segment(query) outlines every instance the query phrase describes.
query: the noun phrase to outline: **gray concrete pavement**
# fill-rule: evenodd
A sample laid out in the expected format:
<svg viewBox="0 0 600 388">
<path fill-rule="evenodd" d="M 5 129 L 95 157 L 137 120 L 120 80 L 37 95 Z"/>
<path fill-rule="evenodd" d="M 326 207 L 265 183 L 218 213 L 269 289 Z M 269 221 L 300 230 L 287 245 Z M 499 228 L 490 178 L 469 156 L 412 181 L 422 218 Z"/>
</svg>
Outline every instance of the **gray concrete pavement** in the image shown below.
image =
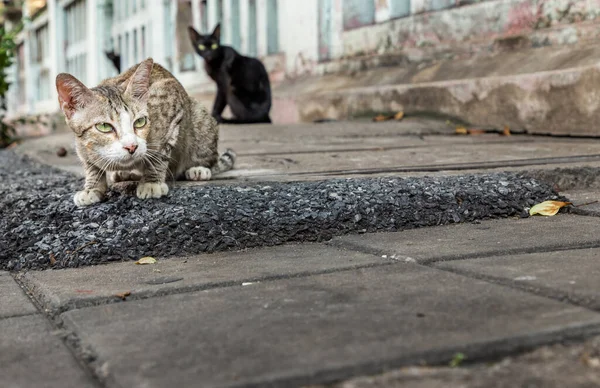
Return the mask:
<svg viewBox="0 0 600 388">
<path fill-rule="evenodd" d="M 567 387 L 594 388 L 600 386 L 600 337 L 595 337 L 582 343 L 561 344 L 543 347 L 516 357 L 507 357 L 492 363 L 471 365 L 453 368 L 448 366 L 434 367 L 408 367 L 392 371 L 379 375 L 361 377 L 326 386 L 333 388 L 444 388 L 452 387 L 469 388 L 523 388 L 528 387 L 561 388 Z M 309 388 L 326 388 L 323 384 Z"/>
<path fill-rule="evenodd" d="M 442 268 L 462 273 L 470 272 L 473 276 L 491 279 L 495 279 L 503 283 L 512 283 L 517 287 L 529 289 L 533 292 L 562 300 L 568 300 L 572 303 L 582 305 L 595 310 L 600 310 L 600 291 L 597 287 L 600 277 L 600 267 L 598 263 L 600 256 L 600 249 L 596 248 L 584 249 L 582 245 L 581 249 L 549 252 L 541 252 L 465 260 L 454 262 L 444 262 L 436 263 L 436 267 Z"/>
<path fill-rule="evenodd" d="M 237 286 L 95 307 L 67 312 L 61 316 L 67 328 L 73 331 L 99 355 L 93 364 L 100 369 L 106 362 L 108 372 L 119 385 L 133 387 L 189 386 L 200 380 L 203 386 L 295 386 L 343 376 L 349 373 L 373 373 L 383 365 L 413 364 L 420 361 L 439 362 L 449 358 L 457 351 L 481 357 L 493 354 L 498 348 L 507 351 L 584 331 L 600 329 L 600 315 L 587 310 L 445 272 L 409 264 L 390 267 L 365 269 L 261 283 L 245 287 Z"/>
<path fill-rule="evenodd" d="M 60 330 L 54 325 L 50 323 L 49 317 L 39 313 L 36 307 L 10 274 L 0 271 L 0 386 L 8 388 L 24 388 L 37 387 L 60 388 L 76 388 L 99 387 L 98 383 L 81 360 L 76 357 L 63 341 L 64 332 Z"/>
<path fill-rule="evenodd" d="M 60 388 L 92 388 L 99 387 L 96 381 L 74 356 L 60 337 L 60 333 L 53 329 L 45 316 L 33 315 L 0 319 L 0 382 L 0 386 L 8 388 L 26 388 L 37 387 Z"/>
<path fill-rule="evenodd" d="M 532 252 L 544 252 L 575 248 L 596 247 L 600 246 L 600 236 L 595 232 L 600 225 L 600 218 L 592 217 L 560 217 L 552 218 L 533 217 L 525 219 L 499 220 L 480 223 L 454 225 L 442 228 L 431 228 L 427 230 L 427 244 L 423 244 L 423 231 L 418 229 L 392 233 L 383 233 L 343 236 L 332 239 L 329 244 L 336 246 L 355 249 L 380 255 L 402 261 L 409 259 L 424 263 L 440 261 L 505 255 Z"/>
<path fill-rule="evenodd" d="M 35 307 L 29 300 L 29 299 L 24 292 L 9 274 L 9 273 L 0 271 L 0 294 L 2 297 L 2 302 L 0 305 L 0 319 L 5 318 L 28 315 L 37 313 L 37 309 Z"/>
<path fill-rule="evenodd" d="M 385 265 L 391 262 L 372 255 L 331 247 L 321 244 L 304 243 L 304 244 L 271 247 L 235 252 L 222 252 L 209 255 L 198 255 L 160 260 L 155 265 L 135 265 L 132 261 L 106 266 L 93 266 L 75 271 L 27 272 L 18 276 L 19 280 L 37 295 L 44 309 L 54 314 L 67 310 L 91 305 L 113 303 L 121 300 L 116 295 L 126 292 L 132 293 L 127 299 L 141 299 L 170 294 L 188 292 L 214 288 L 237 286 L 270 280 L 300 277 L 330 272 Z"/>
<path fill-rule="evenodd" d="M 67 343 L 75 346 L 74 354 L 85 354 L 84 364 L 94 372 L 96 383 L 108 387 L 145 387 L 186 386 L 201 380 L 203 386 L 296 386 L 341 380 L 354 376 L 370 375 L 396 367 L 415 365 L 447 365 L 459 351 L 480 369 L 436 373 L 458 383 L 465 380 L 491 384 L 500 372 L 493 372 L 477 361 L 493 360 L 541 345 L 588 337 L 600 333 L 599 285 L 595 262 L 598 249 L 570 249 L 548 244 L 552 240 L 565 245 L 581 233 L 581 246 L 595 243 L 586 232 L 595 228 L 598 218 L 560 214 L 551 218 L 510 219 L 360 236 L 366 244 L 345 244 L 343 249 L 320 244 L 304 244 L 165 260 L 142 267 L 131 262 L 87 268 L 14 274 L 18 282 L 33 295 L 53 322 L 67 335 Z M 440 376 L 423 373 L 409 381 L 401 372 L 376 378 L 425 388 Z M 499 243 L 509 244 L 527 239 L 528 244 L 515 247 L 533 253 L 506 256 L 504 250 L 490 249 Z M 589 372 L 575 381 L 590 382 Z M 382 254 L 392 246 L 394 254 L 382 258 Z M 468 243 L 452 245 L 463 237 Z M 448 256 L 447 251 L 457 250 L 455 256 Z M 124 300 L 117 295 L 129 294 Z"/>
<path fill-rule="evenodd" d="M 27 225 L 5 231 L 11 246 L 70 250 L 65 265 L 82 265 L 68 244 L 77 239 L 76 227 L 97 239 L 114 232 L 121 217 L 128 220 L 127 230 L 140 230 L 131 242 L 109 251 L 122 262 L 61 270 L 0 272 L 0 387 L 47 386 L 51 387 L 294 386 L 331 383 L 340 387 L 406 386 L 411 387 L 463 386 L 468 387 L 523 386 L 590 387 L 598 385 L 600 317 L 598 270 L 600 209 L 594 201 L 600 194 L 595 188 L 600 146 L 588 140 L 487 136 L 461 137 L 450 135 L 444 123 L 398 123 L 306 126 L 225 128 L 222 145 L 241 147 L 241 169 L 227 179 L 205 185 L 179 184 L 176 193 L 150 211 L 127 198 L 112 198 L 105 206 L 74 213 L 67 211 L 70 192 L 80 181 L 45 167 L 4 166 L 0 173 L 6 178 L 4 214 L 23 222 L 53 215 L 38 242 Z M 394 217 L 430 225 L 455 221 L 451 214 L 476 222 L 369 234 L 357 227 L 350 234 L 322 241 L 206 254 L 156 255 L 159 263 L 141 266 L 130 260 L 138 253 L 152 254 L 153 244 L 142 228 L 147 222 L 166 220 L 158 245 L 168 239 L 190 248 L 189 240 L 218 239 L 236 228 L 241 231 L 236 241 L 262 238 L 282 219 L 267 219 L 261 230 L 249 220 L 262 220 L 270 207 L 248 214 L 236 213 L 248 198 L 261 198 L 283 213 L 295 199 L 309 198 L 301 189 L 331 187 L 332 183 L 286 183 L 280 192 L 276 183 L 242 187 L 251 175 L 257 182 L 323 179 L 327 174 L 318 160 L 348 179 L 354 170 L 373 168 L 371 175 L 396 175 L 384 181 L 370 181 L 387 200 L 370 205 L 365 199 L 379 198 L 352 179 L 343 180 L 364 211 L 358 221 L 390 226 Z M 395 167 L 438 168 L 437 174 L 458 173 L 465 164 L 480 172 L 524 166 L 550 178 L 557 186 L 580 189 L 562 193 L 581 206 L 550 217 L 529 217 L 511 209 L 513 217 L 497 220 L 480 219 L 507 215 L 506 208 L 526 210 L 534 196 L 556 195 L 532 178 L 493 174 L 478 177 L 420 178 L 423 172 L 391 171 Z M 51 156 L 68 136 L 55 136 L 22 145 L 18 152 L 35 156 L 39 160 L 77 173 L 73 159 Z M 291 233 L 333 235 L 332 230 L 344 224 L 338 219 L 306 226 L 310 217 L 289 218 L 295 222 L 273 234 L 281 243 Z M 204 213 L 218 215 L 219 233 L 166 233 L 204 225 Z M 221 192 L 237 192 L 236 205 L 224 210 Z M 458 352 L 464 354 L 469 364 L 459 368 L 445 368 Z M 97 256 L 96 243 L 79 248 L 99 263 L 109 252 Z M 443 215 L 445 222 L 427 221 L 432 214 Z M 348 198 L 324 191 L 333 202 Z M 488 212 L 472 215 L 487 200 Z M 56 248 L 56 240 L 42 238 L 65 235 Z M 405 173 L 414 178 L 393 181 Z M 559 376 L 552 368 L 572 375 Z M 182 200 L 191 206 L 183 212 Z M 210 199 L 216 203 L 203 210 Z"/>
<path fill-rule="evenodd" d="M 314 180 L 334 177 L 391 175 L 398 176 L 444 175 L 469 172 L 508 171 L 531 169 L 545 169 L 573 165 L 600 168 L 600 140 L 540 137 L 519 135 L 515 136 L 503 136 L 492 134 L 473 136 L 455 135 L 455 126 L 442 121 L 423 118 L 408 118 L 401 122 L 385 122 L 381 123 L 361 122 L 326 123 L 317 125 L 302 124 L 285 126 L 266 125 L 238 126 L 224 126 L 221 130 L 221 146 L 235 149 L 238 155 L 236 169 L 217 178 L 217 184 L 223 184 L 223 178 L 229 184 L 244 181 L 285 181 Z M 16 148 L 17 152 L 76 174 L 84 174 L 73 148 L 74 136 L 67 132 L 28 141 Z M 57 157 L 56 152 L 62 146 L 69 151 L 66 157 Z M 206 183 L 193 183 L 200 186 Z"/>
</svg>

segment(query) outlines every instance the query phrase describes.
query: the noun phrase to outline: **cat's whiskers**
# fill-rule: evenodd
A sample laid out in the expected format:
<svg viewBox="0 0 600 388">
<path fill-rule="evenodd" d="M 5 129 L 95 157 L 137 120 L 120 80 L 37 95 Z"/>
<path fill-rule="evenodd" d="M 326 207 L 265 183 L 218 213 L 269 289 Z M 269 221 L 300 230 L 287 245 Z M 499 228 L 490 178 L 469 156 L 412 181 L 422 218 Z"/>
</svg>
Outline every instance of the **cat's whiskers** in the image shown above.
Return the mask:
<svg viewBox="0 0 600 388">
<path fill-rule="evenodd" d="M 109 166 L 112 161 L 103 157 L 99 155 L 94 159 L 92 164 L 98 168 L 99 168 L 100 172 L 96 175 L 95 179 L 91 185 L 89 186 L 92 187 L 96 187 L 100 179 L 105 179 L 106 168 Z M 102 163 L 102 167 L 98 167 L 98 162 Z"/>
<path fill-rule="evenodd" d="M 170 169 L 168 167 L 168 163 L 162 158 L 160 158 L 161 154 L 156 154 L 152 153 L 157 151 L 149 152 L 153 150 L 148 149 L 145 156 L 147 159 L 149 163 L 151 168 L 153 169 L 155 173 L 157 172 L 156 167 L 154 164 L 158 164 L 162 168 L 166 167 L 166 173 L 170 176 L 172 180 L 176 180 L 172 173 Z"/>
</svg>

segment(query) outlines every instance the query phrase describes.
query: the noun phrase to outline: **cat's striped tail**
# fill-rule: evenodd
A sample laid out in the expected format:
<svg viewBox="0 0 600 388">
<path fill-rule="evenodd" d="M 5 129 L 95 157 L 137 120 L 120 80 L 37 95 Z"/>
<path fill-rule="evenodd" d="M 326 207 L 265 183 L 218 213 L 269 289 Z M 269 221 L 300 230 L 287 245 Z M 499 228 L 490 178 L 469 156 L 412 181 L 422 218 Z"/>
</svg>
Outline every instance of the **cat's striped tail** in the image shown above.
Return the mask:
<svg viewBox="0 0 600 388">
<path fill-rule="evenodd" d="M 221 154 L 217 162 L 211 169 L 212 176 L 214 175 L 228 171 L 233 169 L 237 155 L 233 150 L 228 149 L 222 154 Z"/>
</svg>

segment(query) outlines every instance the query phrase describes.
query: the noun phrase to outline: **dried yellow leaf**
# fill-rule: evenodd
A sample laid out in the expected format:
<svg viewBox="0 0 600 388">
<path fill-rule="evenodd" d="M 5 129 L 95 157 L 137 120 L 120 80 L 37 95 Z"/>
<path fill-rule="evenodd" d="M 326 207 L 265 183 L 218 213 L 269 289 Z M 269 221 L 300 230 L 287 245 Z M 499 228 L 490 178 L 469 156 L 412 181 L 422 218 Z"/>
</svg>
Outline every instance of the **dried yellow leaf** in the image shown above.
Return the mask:
<svg viewBox="0 0 600 388">
<path fill-rule="evenodd" d="M 486 132 L 485 130 L 479 129 L 472 129 L 468 130 L 469 135 L 478 135 L 485 134 Z"/>
<path fill-rule="evenodd" d="M 558 213 L 558 212 L 562 207 L 573 204 L 569 202 L 555 201 L 544 201 L 544 202 L 537 204 L 531 208 L 529 212 L 530 216 L 537 214 L 548 216 L 552 216 Z"/>
<path fill-rule="evenodd" d="M 389 116 L 379 115 L 375 117 L 374 116 L 373 121 L 378 122 L 386 121 L 390 119 L 390 117 Z"/>
<path fill-rule="evenodd" d="M 505 126 L 502 133 L 503 136 L 511 136 L 510 128 L 507 126 Z"/>
<path fill-rule="evenodd" d="M 115 294 L 115 297 L 122 299 L 122 300 L 126 300 L 127 297 L 131 295 L 131 291 L 126 291 L 126 292 Z"/>
<path fill-rule="evenodd" d="M 144 264 L 154 264 L 158 261 L 152 257 L 144 257 L 135 262 L 135 264 L 141 265 Z"/>
<path fill-rule="evenodd" d="M 402 120 L 404 116 L 404 112 L 400 111 L 401 112 L 398 112 L 394 115 L 394 119 L 398 121 Z"/>
<path fill-rule="evenodd" d="M 455 131 L 456 133 L 457 134 L 466 135 L 468 134 L 468 130 L 464 127 L 457 127 Z"/>
</svg>

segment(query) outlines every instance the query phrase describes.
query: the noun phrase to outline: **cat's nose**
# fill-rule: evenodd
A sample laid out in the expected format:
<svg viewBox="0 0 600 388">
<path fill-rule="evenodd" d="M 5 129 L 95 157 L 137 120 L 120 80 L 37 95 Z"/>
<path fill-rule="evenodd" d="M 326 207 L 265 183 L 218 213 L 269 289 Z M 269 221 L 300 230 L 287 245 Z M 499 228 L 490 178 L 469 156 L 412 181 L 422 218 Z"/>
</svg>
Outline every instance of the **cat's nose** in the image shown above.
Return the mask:
<svg viewBox="0 0 600 388">
<path fill-rule="evenodd" d="M 129 152 L 132 156 L 134 154 L 138 147 L 138 145 L 131 144 L 131 145 L 126 146 L 122 147 Z"/>
</svg>

